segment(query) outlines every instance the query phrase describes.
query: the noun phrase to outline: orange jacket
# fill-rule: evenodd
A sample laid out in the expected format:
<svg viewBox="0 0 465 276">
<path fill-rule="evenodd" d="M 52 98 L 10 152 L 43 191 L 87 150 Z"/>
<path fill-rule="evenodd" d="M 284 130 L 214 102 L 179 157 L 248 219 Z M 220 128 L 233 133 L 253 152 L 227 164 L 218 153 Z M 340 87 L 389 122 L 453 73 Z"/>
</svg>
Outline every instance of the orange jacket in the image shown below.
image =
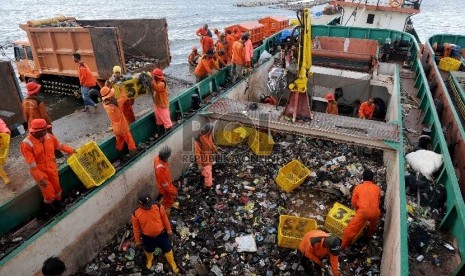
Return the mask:
<svg viewBox="0 0 465 276">
<path fill-rule="evenodd" d="M 160 108 L 167 108 L 169 107 L 169 103 L 167 85 L 165 81 L 160 81 L 152 80 L 152 86 L 154 102 L 155 106 L 159 107 Z"/>
<path fill-rule="evenodd" d="M 144 209 L 140 207 L 135 211 L 131 217 L 132 226 L 133 226 L 134 237 L 137 244 L 141 244 L 141 234 L 152 237 L 155 237 L 162 233 L 165 229 L 168 234 L 172 234 L 172 229 L 167 216 L 165 212 L 165 208 L 161 205 L 153 204 L 149 210 Z"/>
<path fill-rule="evenodd" d="M 197 163 L 202 166 L 212 165 L 213 163 L 213 153 L 214 153 L 218 152 L 213 142 L 212 133 L 207 134 L 203 135 L 201 134 L 194 142 L 194 147 Z"/>
<path fill-rule="evenodd" d="M 374 183 L 370 181 L 365 181 L 355 187 L 353 192 L 352 199 L 352 205 L 358 213 L 361 212 L 365 214 L 365 216 L 371 217 L 372 216 L 376 216 L 380 214 L 380 208 L 379 208 L 381 193 L 381 189 Z"/>
<path fill-rule="evenodd" d="M 359 118 L 362 118 L 371 119 L 371 118 L 373 114 L 375 109 L 375 105 L 373 103 L 370 107 L 368 104 L 368 102 L 363 102 L 360 107 L 359 110 Z"/>
<path fill-rule="evenodd" d="M 78 72 L 80 83 L 81 86 L 88 87 L 92 87 L 96 85 L 96 80 L 88 66 L 83 62 L 80 62 L 78 66 Z"/>
<path fill-rule="evenodd" d="M 6 133 L 10 134 L 11 133 L 7 126 L 5 122 L 0 118 L 0 133 Z"/>
<path fill-rule="evenodd" d="M 246 62 L 251 62 L 253 55 L 253 47 L 252 43 L 250 39 L 248 39 L 244 44 L 244 58 Z"/>
<path fill-rule="evenodd" d="M 234 43 L 236 40 L 233 34 L 231 34 L 226 36 L 226 40 L 228 43 L 228 49 L 229 57 L 232 57 L 232 52 L 233 48 L 232 47 Z"/>
<path fill-rule="evenodd" d="M 227 64 L 229 60 L 230 56 L 229 55 L 229 49 L 227 42 L 224 42 L 218 41 L 216 45 L 216 50 L 218 54 L 219 51 L 223 51 L 224 53 L 223 57 L 222 55 L 221 57 L 223 61 Z"/>
<path fill-rule="evenodd" d="M 199 77 L 203 77 L 208 75 L 209 74 L 213 74 L 213 68 L 219 70 L 219 68 L 213 59 L 214 58 L 210 58 L 210 59 L 205 56 L 203 56 L 196 67 L 194 71 L 194 74 Z"/>
<path fill-rule="evenodd" d="M 172 184 L 172 179 L 168 163 L 163 161 L 157 156 L 154 161 L 154 168 L 157 185 L 158 190 L 162 196 L 166 197 L 167 196 L 175 196 L 177 195 L 177 191 L 176 187 Z"/>
<path fill-rule="evenodd" d="M 336 101 L 329 101 L 327 105 L 326 112 L 328 114 L 333 114 L 338 115 L 338 106 Z"/>
<path fill-rule="evenodd" d="M 275 105 L 273 106 L 277 105 L 277 103 L 276 99 L 272 96 L 266 96 L 263 102 L 264 104 Z"/>
<path fill-rule="evenodd" d="M 20 150 L 25 159 L 25 160 L 29 167 L 32 176 L 36 182 L 38 182 L 43 179 L 48 177 L 47 176 L 46 172 L 51 171 L 57 171 L 57 166 L 55 162 L 55 149 L 71 154 L 74 152 L 74 149 L 70 147 L 65 144 L 60 143 L 54 135 L 47 133 L 42 141 L 41 141 L 30 134 L 21 142 L 20 146 Z"/>
<path fill-rule="evenodd" d="M 233 45 L 232 46 L 232 60 L 231 60 L 233 64 L 242 65 L 246 64 L 245 63 L 245 52 L 243 44 L 239 41 L 235 41 Z"/>
<path fill-rule="evenodd" d="M 242 40 L 241 39 L 242 37 L 242 33 L 239 28 L 235 28 L 233 31 L 233 35 L 234 35 L 236 41 Z"/>
<path fill-rule="evenodd" d="M 114 135 L 117 136 L 124 136 L 129 130 L 129 126 L 120 107 L 116 106 L 113 104 L 108 104 L 104 103 L 103 106 L 110 120 L 113 130 Z"/>
<path fill-rule="evenodd" d="M 45 104 L 42 101 L 38 100 L 34 97 L 28 97 L 23 100 L 22 105 L 22 109 L 25 120 L 29 126 L 33 119 L 44 119 L 50 126 L 51 122 L 51 121 L 47 113 L 45 108 Z"/>
<path fill-rule="evenodd" d="M 327 237 L 331 235 L 323 231 L 319 230 L 313 230 L 306 233 L 299 246 L 300 252 L 307 257 L 317 264 L 322 266 L 321 259 L 329 255 L 331 267 L 334 276 L 339 276 L 338 265 L 338 256 L 334 255 L 330 253 L 329 248 L 324 247 L 324 239 L 321 239 L 321 241 L 313 245 L 309 242 L 311 238 Z"/>
<path fill-rule="evenodd" d="M 203 54 L 204 54 L 210 49 L 214 49 L 214 42 L 212 38 L 208 36 L 203 36 L 201 40 Z"/>
</svg>

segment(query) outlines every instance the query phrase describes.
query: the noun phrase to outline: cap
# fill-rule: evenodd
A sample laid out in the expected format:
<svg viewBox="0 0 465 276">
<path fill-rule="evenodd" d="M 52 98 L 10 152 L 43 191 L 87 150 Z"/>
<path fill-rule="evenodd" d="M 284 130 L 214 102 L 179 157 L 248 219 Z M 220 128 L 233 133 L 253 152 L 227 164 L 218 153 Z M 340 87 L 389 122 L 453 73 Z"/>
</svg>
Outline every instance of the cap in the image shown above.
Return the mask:
<svg viewBox="0 0 465 276">
<path fill-rule="evenodd" d="M 113 73 L 122 73 L 122 70 L 120 66 L 117 65 L 113 67 Z"/>
<path fill-rule="evenodd" d="M 140 196 L 139 197 L 139 203 L 145 207 L 150 207 L 151 203 L 152 203 L 152 199 L 150 195 L 151 194 L 145 193 Z"/>
<path fill-rule="evenodd" d="M 53 126 L 47 124 L 47 122 L 43 119 L 33 119 L 30 125 L 29 132 L 32 133 L 39 132 L 45 130 Z"/>
<path fill-rule="evenodd" d="M 336 237 L 332 235 L 325 238 L 325 247 L 329 248 L 331 254 L 336 255 L 337 255 L 340 253 L 341 247 L 341 240 Z"/>
<path fill-rule="evenodd" d="M 41 85 L 36 83 L 32 81 L 26 84 L 27 93 L 28 95 L 32 95 L 38 93 L 41 87 Z"/>
<path fill-rule="evenodd" d="M 157 68 L 155 68 L 152 72 L 152 76 L 160 79 L 164 79 L 163 73 L 161 69 Z"/>
<path fill-rule="evenodd" d="M 213 129 L 213 125 L 210 123 L 205 124 L 200 130 L 201 134 L 206 134 L 212 131 Z"/>
<path fill-rule="evenodd" d="M 114 96 L 114 90 L 109 88 L 105 86 L 100 90 L 100 93 L 103 100 L 105 100 L 109 98 Z"/>
<path fill-rule="evenodd" d="M 325 97 L 326 100 L 329 101 L 335 100 L 334 94 L 332 93 L 328 93 Z"/>
</svg>

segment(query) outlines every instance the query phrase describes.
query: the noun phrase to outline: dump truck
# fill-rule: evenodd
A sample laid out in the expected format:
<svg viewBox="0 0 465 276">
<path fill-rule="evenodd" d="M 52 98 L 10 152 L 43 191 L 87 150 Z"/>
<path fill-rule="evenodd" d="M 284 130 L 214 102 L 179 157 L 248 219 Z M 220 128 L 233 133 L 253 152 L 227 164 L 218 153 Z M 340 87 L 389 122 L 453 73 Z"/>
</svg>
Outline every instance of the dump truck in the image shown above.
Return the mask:
<svg viewBox="0 0 465 276">
<path fill-rule="evenodd" d="M 78 20 L 73 17 L 58 16 L 54 18 L 39 20 L 31 20 L 18 26 L 27 33 L 27 40 L 19 40 L 14 43 L 14 52 L 17 68 L 22 81 L 27 82 L 32 78 L 38 81 L 44 86 L 44 92 L 65 95 L 79 95 L 79 85 L 77 65 L 73 62 L 72 54 L 76 52 L 80 53 L 84 62 L 88 65 L 101 86 L 112 74 L 112 70 L 115 65 L 120 65 L 124 72 L 133 74 L 138 72 L 150 70 L 156 67 L 163 68 L 169 65 L 171 59 L 168 40 L 166 19 L 136 19 Z"/>
</svg>

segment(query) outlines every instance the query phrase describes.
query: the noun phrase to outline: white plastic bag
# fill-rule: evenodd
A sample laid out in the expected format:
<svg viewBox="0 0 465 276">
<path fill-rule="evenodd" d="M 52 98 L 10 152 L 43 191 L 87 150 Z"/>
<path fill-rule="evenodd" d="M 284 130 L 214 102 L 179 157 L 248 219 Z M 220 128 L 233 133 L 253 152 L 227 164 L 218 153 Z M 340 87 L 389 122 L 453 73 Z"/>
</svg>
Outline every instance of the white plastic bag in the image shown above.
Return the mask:
<svg viewBox="0 0 465 276">
<path fill-rule="evenodd" d="M 413 170 L 419 172 L 429 180 L 433 181 L 432 175 L 442 166 L 443 162 L 443 158 L 441 154 L 438 154 L 432 151 L 424 150 L 417 150 L 419 151 L 412 152 L 406 155 L 406 160 Z"/>
<path fill-rule="evenodd" d="M 272 57 L 272 55 L 268 52 L 266 50 L 262 52 L 258 60 L 258 63 L 259 65 L 263 63 Z"/>
</svg>

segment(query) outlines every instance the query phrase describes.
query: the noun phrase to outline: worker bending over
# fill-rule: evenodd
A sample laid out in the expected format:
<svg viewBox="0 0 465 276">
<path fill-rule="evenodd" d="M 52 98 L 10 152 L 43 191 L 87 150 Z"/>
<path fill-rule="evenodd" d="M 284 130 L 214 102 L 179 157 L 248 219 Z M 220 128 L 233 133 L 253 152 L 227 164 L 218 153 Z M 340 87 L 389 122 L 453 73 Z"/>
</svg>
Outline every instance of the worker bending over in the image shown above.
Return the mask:
<svg viewBox="0 0 465 276">
<path fill-rule="evenodd" d="M 55 136 L 47 131 L 51 126 L 47 124 L 44 119 L 33 119 L 29 128 L 29 133 L 20 145 L 20 151 L 29 167 L 30 173 L 38 185 L 43 196 L 46 207 L 46 213 L 50 212 L 57 211 L 61 208 L 62 190 L 60 186 L 57 166 L 55 162 L 55 149 L 71 154 L 75 152 L 75 150 L 65 144 L 59 142 Z"/>
<path fill-rule="evenodd" d="M 194 46 L 189 56 L 188 57 L 188 61 L 189 65 L 194 66 L 196 66 L 198 63 L 199 57 L 200 59 L 200 53 L 199 55 L 197 47 Z"/>
<path fill-rule="evenodd" d="M 358 114 L 358 117 L 362 119 L 371 119 L 373 115 L 375 108 L 373 98 L 369 98 L 368 101 L 362 103 L 360 106 Z"/>
<path fill-rule="evenodd" d="M 149 271 L 151 269 L 154 257 L 153 254 L 156 248 L 160 248 L 165 255 L 165 257 L 171 268 L 174 273 L 178 273 L 179 269 L 176 264 L 173 256 L 171 239 L 172 235 L 172 231 L 171 226 L 163 206 L 152 202 L 151 196 L 148 194 L 144 194 L 139 197 L 139 208 L 135 211 L 131 217 L 131 220 L 133 228 L 135 241 L 139 248 L 142 244 L 147 260 L 146 267 Z"/>
<path fill-rule="evenodd" d="M 6 160 L 6 157 L 4 160 L 0 161 L 0 176 L 2 179 L 5 185 L 9 184 L 11 181 L 7 174 L 3 168 L 3 166 Z M 10 131 L 3 120 L 0 117 L 0 133 L 6 134 L 7 135 L 11 135 L 11 133 Z M 0 139 L 0 148 L 2 145 L 2 139 Z"/>
<path fill-rule="evenodd" d="M 154 111 L 156 122 L 157 127 L 162 134 L 170 130 L 172 126 L 172 122 L 170 116 L 169 104 L 168 93 L 168 89 L 162 70 L 157 68 L 152 71 L 152 75 L 153 79 L 151 85 L 152 85 L 154 105 Z"/>
<path fill-rule="evenodd" d="M 114 90 L 109 88 L 105 86 L 100 91 L 104 103 L 103 106 L 107 114 L 112 126 L 113 132 L 115 136 L 116 140 L 116 148 L 120 161 L 123 162 L 123 149 L 125 142 L 129 150 L 130 155 L 132 156 L 136 154 L 136 147 L 127 122 L 120 107 L 119 108 L 118 103 L 114 95 Z"/>
<path fill-rule="evenodd" d="M 194 71 L 194 73 L 196 77 L 196 81 L 199 82 L 202 80 L 215 73 L 214 69 L 218 70 L 220 69 L 216 63 L 214 59 L 214 53 L 213 49 L 209 49 L 206 54 L 202 57 Z"/>
<path fill-rule="evenodd" d="M 352 244 L 354 238 L 365 226 L 369 221 L 368 230 L 366 234 L 367 238 L 372 238 L 375 232 L 377 223 L 380 217 L 381 212 L 379 207 L 381 194 L 381 189 L 373 182 L 374 174 L 371 170 L 366 169 L 363 173 L 363 182 L 355 187 L 352 197 L 352 207 L 356 210 L 356 214 L 350 221 L 346 228 L 344 229 L 342 243 L 342 248 L 344 249 Z"/>
<path fill-rule="evenodd" d="M 171 155 L 171 149 L 167 146 L 163 146 L 158 155 L 154 161 L 154 168 L 157 188 L 159 193 L 162 197 L 161 203 L 164 207 L 168 216 L 170 215 L 170 211 L 171 207 L 175 201 L 178 192 L 176 188 L 173 184 L 168 162 L 168 160 Z"/>
<path fill-rule="evenodd" d="M 312 275 L 316 272 L 320 271 L 323 266 L 321 259 L 329 255 L 330 262 L 333 276 L 339 276 L 338 263 L 338 255 L 340 251 L 341 247 L 341 241 L 336 237 L 323 231 L 319 230 L 312 230 L 307 233 L 303 238 L 299 246 L 299 250 L 302 255 L 301 260 L 301 264 L 304 268 L 306 273 Z"/>
<path fill-rule="evenodd" d="M 111 84 L 108 88 L 112 88 L 112 85 L 118 85 L 119 90 L 120 94 L 120 98 L 118 100 L 118 104 L 122 110 L 123 113 L 129 125 L 130 124 L 135 121 L 135 115 L 133 110 L 133 106 L 135 102 L 135 98 L 128 98 L 127 92 L 123 84 L 125 78 L 122 72 L 121 67 L 117 65 L 113 67 L 113 74 L 109 80 Z"/>
<path fill-rule="evenodd" d="M 196 161 L 204 179 L 204 184 L 206 189 L 210 192 L 213 184 L 212 171 L 213 160 L 214 158 L 213 154 L 218 152 L 213 142 L 213 138 L 212 134 L 213 130 L 213 125 L 207 122 L 202 128 L 199 135 L 195 139 L 194 144 L 194 148 L 196 157 Z"/>
<path fill-rule="evenodd" d="M 327 114 L 331 114 L 338 115 L 338 106 L 333 93 L 328 93 L 325 97 L 328 103 L 327 104 L 326 112 Z"/>
</svg>

